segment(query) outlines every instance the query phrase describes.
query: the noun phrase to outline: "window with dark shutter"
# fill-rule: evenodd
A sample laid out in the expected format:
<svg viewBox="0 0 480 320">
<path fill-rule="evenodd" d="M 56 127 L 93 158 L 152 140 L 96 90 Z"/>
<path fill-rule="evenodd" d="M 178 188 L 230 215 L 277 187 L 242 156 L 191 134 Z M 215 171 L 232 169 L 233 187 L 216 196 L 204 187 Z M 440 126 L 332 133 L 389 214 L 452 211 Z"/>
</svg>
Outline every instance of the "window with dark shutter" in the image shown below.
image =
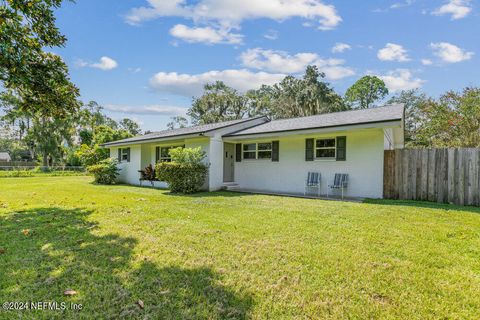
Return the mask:
<svg viewBox="0 0 480 320">
<path fill-rule="evenodd" d="M 126 151 L 127 157 L 126 161 L 129 162 L 130 162 L 130 148 L 125 149 L 128 151 Z"/>
<path fill-rule="evenodd" d="M 305 161 L 313 161 L 314 159 L 314 139 L 312 138 L 305 140 Z"/>
<path fill-rule="evenodd" d="M 339 161 L 346 161 L 346 136 L 340 136 L 336 137 L 336 160 Z"/>
<path fill-rule="evenodd" d="M 118 148 L 118 162 L 121 162 L 122 160 L 122 149 L 120 148 Z"/>
<path fill-rule="evenodd" d="M 279 160 L 279 141 L 272 141 L 272 161 L 274 162 L 278 162 Z"/>
<path fill-rule="evenodd" d="M 155 150 L 155 163 L 158 163 L 160 159 L 160 147 L 156 147 Z"/>
<path fill-rule="evenodd" d="M 237 143 L 236 146 L 236 154 L 235 159 L 236 157 L 236 162 L 241 162 L 242 158 L 242 145 L 241 143 Z"/>
</svg>

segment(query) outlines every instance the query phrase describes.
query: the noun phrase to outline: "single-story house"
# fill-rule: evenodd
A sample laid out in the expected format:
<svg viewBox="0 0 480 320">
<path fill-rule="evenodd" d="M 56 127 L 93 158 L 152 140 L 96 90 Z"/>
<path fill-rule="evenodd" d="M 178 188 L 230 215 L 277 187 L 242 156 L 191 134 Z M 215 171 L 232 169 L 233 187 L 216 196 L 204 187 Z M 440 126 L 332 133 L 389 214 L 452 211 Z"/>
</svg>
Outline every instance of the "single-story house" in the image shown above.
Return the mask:
<svg viewBox="0 0 480 320">
<path fill-rule="evenodd" d="M 288 119 L 272 120 L 265 116 L 223 122 L 162 131 L 107 143 L 102 146 L 109 148 L 111 157 L 119 158 L 120 175 L 118 181 L 130 184 L 139 184 L 139 171 L 148 165 L 170 160 L 168 150 L 177 146 L 192 147 L 200 147 L 206 154 L 205 160 L 209 165 L 208 180 L 205 184 L 205 189 L 212 191 L 227 187 L 260 192 L 303 194 L 308 172 L 317 172 L 321 174 L 320 185 L 321 194 L 326 194 L 328 186 L 333 183 L 335 173 L 348 173 L 348 186 L 345 191 L 346 196 L 357 197 L 381 198 L 383 194 L 383 162 L 385 149 L 404 148 L 404 105 L 398 104 L 375 108 L 340 112 Z M 155 186 L 166 187 L 166 183 L 158 182 Z"/>
<path fill-rule="evenodd" d="M 11 157 L 9 153 L 7 152 L 0 152 L 0 161 L 3 162 L 9 162 L 11 161 Z"/>
</svg>

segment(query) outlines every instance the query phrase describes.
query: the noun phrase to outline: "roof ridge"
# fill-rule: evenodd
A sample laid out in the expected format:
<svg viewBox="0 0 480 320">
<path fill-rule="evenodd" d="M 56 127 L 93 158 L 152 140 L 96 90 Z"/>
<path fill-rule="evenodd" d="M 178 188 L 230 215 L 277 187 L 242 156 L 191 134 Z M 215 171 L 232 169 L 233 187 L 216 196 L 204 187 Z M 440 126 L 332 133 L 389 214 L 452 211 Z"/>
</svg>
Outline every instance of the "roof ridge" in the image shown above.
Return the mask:
<svg viewBox="0 0 480 320">
<path fill-rule="evenodd" d="M 404 104 L 401 103 L 396 103 L 392 104 L 389 104 L 381 106 L 369 108 L 355 109 L 347 110 L 332 112 L 325 113 L 307 116 L 289 118 L 275 119 L 270 121 L 276 121 L 287 120 L 298 119 L 314 117 L 337 114 L 342 113 L 346 113 L 362 111 L 373 110 L 377 109 L 390 108 L 394 106 L 399 106 Z"/>
</svg>

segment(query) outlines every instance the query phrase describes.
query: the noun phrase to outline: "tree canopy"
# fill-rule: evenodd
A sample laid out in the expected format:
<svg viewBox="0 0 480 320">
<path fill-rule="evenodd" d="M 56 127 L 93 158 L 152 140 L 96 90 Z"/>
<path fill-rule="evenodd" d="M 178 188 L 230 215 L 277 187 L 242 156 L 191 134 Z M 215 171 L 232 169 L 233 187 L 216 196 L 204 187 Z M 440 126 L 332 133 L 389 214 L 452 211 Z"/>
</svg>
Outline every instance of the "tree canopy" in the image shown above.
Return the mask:
<svg viewBox="0 0 480 320">
<path fill-rule="evenodd" d="M 353 108 L 360 108 L 364 109 L 367 108 L 372 107 L 374 103 L 382 99 L 387 96 L 389 92 L 383 80 L 375 76 L 368 75 L 361 78 L 357 81 L 346 91 L 345 96 L 345 101 Z"/>
<path fill-rule="evenodd" d="M 348 109 L 339 96 L 328 83 L 322 81 L 325 75 L 314 66 L 308 66 L 302 78 L 287 76 L 279 83 L 272 86 L 264 85 L 259 90 L 251 90 L 243 94 L 219 81 L 215 83 L 205 85 L 205 91 L 202 96 L 194 98 L 192 105 L 187 114 L 191 117 L 193 124 L 203 124 L 238 119 L 260 115 L 266 115 L 272 118 L 287 118 L 313 115 L 344 110 Z"/>
<path fill-rule="evenodd" d="M 4 88 L 15 91 L 17 95 L 22 97 L 19 108 L 33 112 L 41 112 L 45 115 L 52 116 L 64 116 L 80 107 L 78 100 L 79 90 L 70 80 L 67 66 L 59 56 L 44 51 L 44 48 L 60 47 L 65 45 L 66 39 L 60 32 L 55 24 L 56 20 L 53 11 L 61 6 L 63 0 L 37 0 L 33 1 L 17 0 L 3 1 L 0 10 L 0 81 Z"/>
</svg>

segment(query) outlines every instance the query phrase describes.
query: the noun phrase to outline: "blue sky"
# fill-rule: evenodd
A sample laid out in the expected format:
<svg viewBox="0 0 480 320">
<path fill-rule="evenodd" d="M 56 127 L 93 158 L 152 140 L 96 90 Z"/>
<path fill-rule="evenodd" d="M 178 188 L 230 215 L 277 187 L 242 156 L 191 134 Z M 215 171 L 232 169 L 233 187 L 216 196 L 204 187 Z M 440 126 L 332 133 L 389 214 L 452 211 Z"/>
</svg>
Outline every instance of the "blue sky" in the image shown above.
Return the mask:
<svg viewBox="0 0 480 320">
<path fill-rule="evenodd" d="M 365 74 L 375 74 L 384 80 L 392 93 L 403 89 L 420 88 L 434 97 L 449 89 L 459 90 L 466 86 L 480 86 L 480 21 L 478 2 L 465 0 L 430 1 L 410 0 L 384 1 L 253 0 L 123 0 L 83 0 L 76 3 L 66 3 L 57 12 L 58 25 L 68 39 L 67 47 L 52 50 L 61 55 L 69 66 L 72 79 L 80 89 L 83 101 L 94 100 L 104 106 L 108 115 L 115 119 L 127 117 L 138 121 L 145 130 L 163 130 L 172 115 L 184 115 L 191 102 L 191 96 L 200 94 L 203 83 L 222 80 L 240 91 L 258 87 L 262 83 L 275 83 L 287 74 L 300 75 L 307 64 L 315 64 L 327 74 L 327 79 L 341 95 L 353 83 Z"/>
</svg>

